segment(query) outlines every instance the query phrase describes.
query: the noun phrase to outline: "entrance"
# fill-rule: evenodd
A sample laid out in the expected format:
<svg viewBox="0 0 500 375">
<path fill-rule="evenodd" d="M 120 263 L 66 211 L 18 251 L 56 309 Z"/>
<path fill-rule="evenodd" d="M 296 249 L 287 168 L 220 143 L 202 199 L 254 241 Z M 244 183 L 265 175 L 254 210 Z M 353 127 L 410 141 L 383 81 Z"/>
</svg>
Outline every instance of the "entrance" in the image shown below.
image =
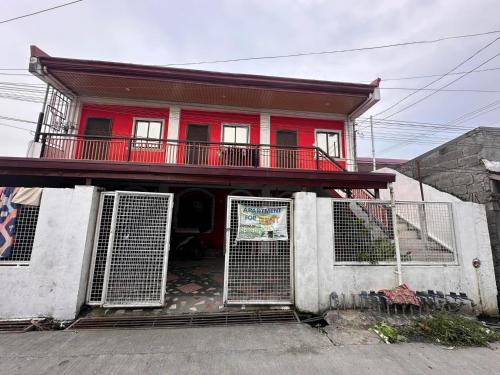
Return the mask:
<svg viewBox="0 0 500 375">
<path fill-rule="evenodd" d="M 288 130 L 278 130 L 276 133 L 276 144 L 281 147 L 277 149 L 276 158 L 276 164 L 278 168 L 297 168 L 297 132 Z"/>
<path fill-rule="evenodd" d="M 109 140 L 111 132 L 111 119 L 107 118 L 88 118 L 86 124 L 84 133 L 85 135 L 85 140 L 82 147 L 81 156 L 82 159 L 99 160 L 107 160 L 109 144 Z"/>
<path fill-rule="evenodd" d="M 224 192 L 212 189 L 192 188 L 174 188 L 175 195 L 174 216 L 171 240 L 171 247 L 167 277 L 165 309 L 170 313 L 176 313 L 219 312 L 223 307 L 222 295 L 224 266 L 222 235 L 223 227 L 220 222 L 224 212 L 223 201 Z"/>
<path fill-rule="evenodd" d="M 225 252 L 224 300 L 226 304 L 249 304 L 272 305 L 281 304 L 288 305 L 293 304 L 293 212 L 292 199 L 278 198 L 244 197 L 228 196 L 226 225 Z"/>
<path fill-rule="evenodd" d="M 87 304 L 108 307 L 146 307 L 161 306 L 163 313 L 177 313 L 218 312 L 228 305 L 289 305 L 293 303 L 293 210 L 292 199 L 282 198 L 268 198 L 228 195 L 228 190 L 172 187 L 171 194 L 122 191 L 101 193 L 101 197 L 87 297 Z M 243 215 L 250 212 L 256 225 L 251 225 Z M 172 220 L 172 234 L 169 228 Z"/>
<path fill-rule="evenodd" d="M 187 164 L 208 164 L 208 149 L 209 133 L 209 129 L 208 125 L 202 125 L 188 124 L 187 128 L 186 141 L 184 155 L 185 160 L 183 161 Z"/>
<path fill-rule="evenodd" d="M 94 251 L 90 273 L 87 300 L 88 305 L 100 305 L 106 307 L 162 306 L 164 302 L 167 264 L 168 257 L 173 198 L 173 194 L 117 191 L 102 193 L 94 243 Z"/>
</svg>

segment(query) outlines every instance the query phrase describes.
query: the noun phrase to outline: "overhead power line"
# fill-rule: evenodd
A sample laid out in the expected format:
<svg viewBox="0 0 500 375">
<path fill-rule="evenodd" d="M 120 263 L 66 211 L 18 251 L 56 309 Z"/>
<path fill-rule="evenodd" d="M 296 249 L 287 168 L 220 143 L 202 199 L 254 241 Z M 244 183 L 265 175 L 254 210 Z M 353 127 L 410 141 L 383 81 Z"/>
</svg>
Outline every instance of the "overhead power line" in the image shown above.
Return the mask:
<svg viewBox="0 0 500 375">
<path fill-rule="evenodd" d="M 495 39 L 489 42 L 457 65 L 438 78 L 423 86 L 421 89 L 424 89 L 429 87 L 433 84 L 439 81 L 457 69 L 471 60 L 476 56 L 500 39 L 500 37 L 496 37 Z M 373 117 L 377 117 L 386 112 L 397 106 L 411 97 L 419 91 L 416 91 L 407 95 L 392 105 L 380 112 Z M 433 93 L 410 105 L 388 116 L 384 117 L 384 119 L 390 118 L 396 114 L 401 112 L 419 103 L 424 100 L 428 97 L 434 94 Z M 457 81 L 473 71 L 474 71 L 486 63 L 486 62 L 465 73 L 458 78 L 447 85 L 440 88 L 442 89 Z"/>
<path fill-rule="evenodd" d="M 434 95 L 458 81 L 460 80 L 479 67 L 480 67 L 486 64 L 499 56 L 500 56 L 500 53 L 497 53 L 497 54 L 490 58 L 485 61 L 473 69 L 463 75 L 448 83 L 443 86 L 420 99 L 402 108 L 388 116 L 384 117 L 387 118 L 391 117 L 408 109 L 420 103 L 425 100 Z"/>
<path fill-rule="evenodd" d="M 342 49 L 323 51 L 301 52 L 289 54 L 260 56 L 252 57 L 234 58 L 226 59 L 210 60 L 190 62 L 174 63 L 163 65 L 160 66 L 173 66 L 194 65 L 209 64 L 233 62 L 271 59 L 276 59 L 298 57 L 306 56 L 323 55 L 373 50 L 391 48 L 412 45 L 432 44 L 454 39 L 469 38 L 500 33 L 500 30 L 486 31 L 488 32 L 469 34 L 457 35 L 438 38 L 434 39 L 403 42 L 372 46 Z"/>
<path fill-rule="evenodd" d="M 460 71 L 462 72 L 453 72 L 445 74 L 441 73 L 442 74 L 437 74 L 423 75 L 404 77 L 396 77 L 382 78 L 382 81 L 385 82 L 392 81 L 409 80 L 438 77 L 445 75 L 459 75 L 467 73 L 464 71 Z M 479 69 L 473 72 L 474 73 L 479 73 L 500 70 L 500 67 L 492 67 L 494 68 L 480 69 Z"/>
<path fill-rule="evenodd" d="M 212 60 L 198 61 L 190 62 L 172 63 L 158 66 L 172 66 L 195 65 L 221 63 L 243 61 L 288 58 L 306 56 L 335 54 L 342 53 L 366 51 L 414 45 L 432 44 L 450 40 L 478 37 L 500 33 L 500 30 L 491 30 L 484 32 L 449 36 L 432 39 L 393 43 L 382 45 L 342 49 L 323 51 L 300 52 L 291 54 L 272 55 L 237 58 Z M 0 71 L 26 71 L 26 68 L 0 68 Z M 59 6 L 59 7 L 71 4 L 78 1 L 74 2 Z M 21 16 L 22 17 L 26 17 L 29 15 Z M 8 22 L 8 20 L 3 21 L 4 22 Z"/>
<path fill-rule="evenodd" d="M 23 15 L 8 19 L 0 21 L 0 24 L 8 23 L 9 22 L 28 17 L 46 12 L 71 5 L 77 3 L 84 1 L 82 0 L 77 0 L 70 2 L 56 6 L 49 8 L 44 9 L 31 13 Z"/>
<path fill-rule="evenodd" d="M 482 93 L 500 93 L 500 90 L 475 89 L 452 89 L 430 88 L 417 88 L 397 87 L 380 87 L 381 90 L 400 90 L 421 91 L 432 91 L 453 92 L 461 92 Z"/>
<path fill-rule="evenodd" d="M 21 122 L 37 124 L 37 122 L 29 120 L 22 119 L 6 116 L 4 116 L 0 115 L 0 119 L 12 121 Z"/>
</svg>

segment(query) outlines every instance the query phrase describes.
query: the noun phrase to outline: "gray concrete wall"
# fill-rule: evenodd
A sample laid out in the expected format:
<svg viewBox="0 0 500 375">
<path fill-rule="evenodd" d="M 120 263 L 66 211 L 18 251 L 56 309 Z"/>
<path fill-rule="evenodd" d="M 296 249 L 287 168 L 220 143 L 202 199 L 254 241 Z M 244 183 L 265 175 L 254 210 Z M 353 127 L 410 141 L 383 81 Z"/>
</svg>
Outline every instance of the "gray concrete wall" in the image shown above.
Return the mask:
<svg viewBox="0 0 500 375">
<path fill-rule="evenodd" d="M 50 317 L 60 320 L 69 320 L 75 318 L 84 301 L 88 273 L 89 269 L 95 223 L 98 206 L 98 193 L 96 187 L 86 186 L 78 186 L 73 189 L 58 189 L 46 188 L 43 192 L 31 259 L 28 266 L 13 267 L 9 266 L 0 266 L 0 318 L 19 318 Z"/>
<path fill-rule="evenodd" d="M 500 128 L 477 128 L 404 164 L 396 169 L 405 175 L 413 178 L 417 178 L 417 160 L 420 164 L 420 173 L 422 182 L 466 201 L 485 204 L 490 238 L 497 282 L 497 288 L 500 292 L 500 197 L 494 194 L 493 185 L 481 159 L 486 159 L 490 161 L 500 161 Z"/>
<path fill-rule="evenodd" d="M 334 265 L 334 233 L 331 198 L 316 198 L 316 209 L 312 208 L 312 193 L 296 193 L 294 206 L 296 211 L 295 235 L 302 231 L 303 222 L 308 219 L 307 230 L 295 244 L 296 261 L 295 266 L 296 281 L 295 285 L 296 297 L 296 305 L 299 310 L 313 311 L 314 306 L 318 306 L 317 313 L 329 307 L 329 295 L 333 290 L 350 297 L 351 293 L 358 293 L 362 290 L 376 290 L 396 287 L 398 283 L 395 265 Z M 433 265 L 402 265 L 402 279 L 414 290 L 423 290 L 432 289 L 447 292 L 465 292 L 479 304 L 482 311 L 492 314 L 497 314 L 497 293 L 484 206 L 467 202 L 453 202 L 453 211 L 458 259 L 458 265 L 449 266 Z M 472 267 L 473 258 L 480 258 L 482 265 L 477 270 Z M 317 282 L 310 282 L 311 275 L 317 275 Z M 303 258 L 306 254 L 312 258 L 307 263 Z M 315 221 L 315 230 L 311 229 L 311 220 Z M 317 291 L 311 289 L 316 283 Z M 317 254 L 311 254 L 316 247 Z M 304 214 L 306 210 L 310 211 L 309 215 Z M 315 212 L 315 218 L 311 215 Z"/>
</svg>

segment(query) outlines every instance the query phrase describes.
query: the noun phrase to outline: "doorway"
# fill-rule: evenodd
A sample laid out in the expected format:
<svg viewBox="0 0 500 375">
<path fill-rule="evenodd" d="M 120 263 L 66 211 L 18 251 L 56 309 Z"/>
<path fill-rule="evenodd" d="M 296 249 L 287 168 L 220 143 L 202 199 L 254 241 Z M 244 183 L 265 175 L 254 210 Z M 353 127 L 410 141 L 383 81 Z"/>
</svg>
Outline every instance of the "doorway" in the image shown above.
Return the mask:
<svg viewBox="0 0 500 375">
<path fill-rule="evenodd" d="M 87 119 L 84 134 L 85 138 L 82 149 L 81 156 L 82 159 L 93 160 L 106 160 L 108 155 L 109 142 L 111 134 L 111 130 L 112 120 L 109 118 L 100 118 L 92 117 Z"/>
<path fill-rule="evenodd" d="M 175 193 L 174 216 L 171 240 L 172 245 L 169 257 L 169 264 L 167 276 L 165 309 L 170 313 L 178 313 L 217 312 L 223 308 L 222 294 L 223 286 L 224 262 L 222 244 L 222 239 L 220 239 L 223 229 L 218 222 L 225 208 L 220 206 L 223 192 L 213 189 L 209 190 L 201 188 L 186 188 Z"/>
<path fill-rule="evenodd" d="M 279 168 L 297 168 L 297 132 L 292 130 L 277 130 L 276 137 L 276 143 L 278 147 L 276 155 L 276 166 Z"/>
<path fill-rule="evenodd" d="M 187 164 L 208 164 L 209 132 L 209 126 L 207 125 L 187 124 L 186 140 L 184 154 L 184 162 Z"/>
</svg>

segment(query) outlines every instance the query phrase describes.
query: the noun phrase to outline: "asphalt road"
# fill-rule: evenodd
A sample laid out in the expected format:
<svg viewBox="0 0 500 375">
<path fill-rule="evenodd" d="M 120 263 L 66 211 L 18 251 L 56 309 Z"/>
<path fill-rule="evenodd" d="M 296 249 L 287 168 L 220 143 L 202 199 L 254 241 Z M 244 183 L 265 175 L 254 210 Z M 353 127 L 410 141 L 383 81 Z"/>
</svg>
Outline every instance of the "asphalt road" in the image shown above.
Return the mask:
<svg viewBox="0 0 500 375">
<path fill-rule="evenodd" d="M 387 345 L 371 340 L 365 344 L 334 345 L 335 341 L 317 330 L 304 325 L 292 324 L 286 325 L 137 330 L 31 332 L 19 334 L 10 333 L 0 334 L 0 374 L 220 374 L 374 374 L 461 374 L 500 374 L 500 345 L 496 345 L 494 349 L 478 348 L 451 350 L 428 344 L 409 344 Z"/>
</svg>

